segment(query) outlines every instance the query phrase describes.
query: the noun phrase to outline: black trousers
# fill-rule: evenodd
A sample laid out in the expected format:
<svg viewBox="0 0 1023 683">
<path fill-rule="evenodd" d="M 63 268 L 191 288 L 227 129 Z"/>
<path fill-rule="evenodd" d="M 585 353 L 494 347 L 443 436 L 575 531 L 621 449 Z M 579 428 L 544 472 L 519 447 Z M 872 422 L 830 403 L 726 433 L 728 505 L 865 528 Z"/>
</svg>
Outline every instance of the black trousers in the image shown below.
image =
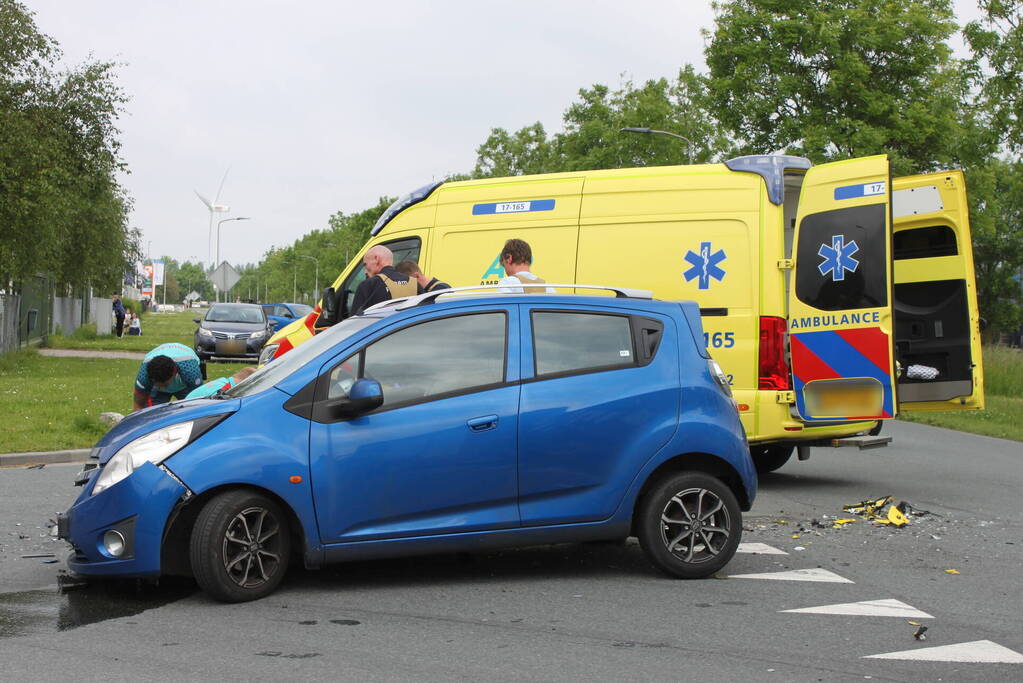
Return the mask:
<svg viewBox="0 0 1023 683">
<path fill-rule="evenodd" d="M 124 315 L 117 315 L 116 318 L 116 332 L 115 332 L 118 337 L 122 336 L 123 329 L 125 317 Z"/>
</svg>

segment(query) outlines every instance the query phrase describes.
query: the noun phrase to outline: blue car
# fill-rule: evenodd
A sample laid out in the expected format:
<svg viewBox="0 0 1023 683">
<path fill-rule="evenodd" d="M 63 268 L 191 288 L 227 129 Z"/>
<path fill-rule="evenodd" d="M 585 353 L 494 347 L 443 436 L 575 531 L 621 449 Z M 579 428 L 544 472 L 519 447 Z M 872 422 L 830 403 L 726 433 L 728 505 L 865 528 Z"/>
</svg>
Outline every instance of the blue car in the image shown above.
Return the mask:
<svg viewBox="0 0 1023 683">
<path fill-rule="evenodd" d="M 705 349 L 699 310 L 694 303 L 651 301 L 649 294 L 616 289 L 617 296 L 494 294 L 448 290 L 384 303 L 324 331 L 221 395 L 153 407 L 128 416 L 101 439 L 76 483 L 84 487 L 74 505 L 58 518 L 58 534 L 72 544 L 69 569 L 85 577 L 191 575 L 212 598 L 233 603 L 260 598 L 274 590 L 296 559 L 309 567 L 350 560 L 636 537 L 651 562 L 673 578 L 703 578 L 720 570 L 733 556 L 742 532 L 741 512 L 749 509 L 756 493 L 756 474 L 727 380 Z"/>
<path fill-rule="evenodd" d="M 296 319 L 304 317 L 313 310 L 310 306 L 304 304 L 292 303 L 278 303 L 276 304 L 262 304 L 262 308 L 272 326 L 272 333 L 276 331 L 292 322 Z"/>
</svg>

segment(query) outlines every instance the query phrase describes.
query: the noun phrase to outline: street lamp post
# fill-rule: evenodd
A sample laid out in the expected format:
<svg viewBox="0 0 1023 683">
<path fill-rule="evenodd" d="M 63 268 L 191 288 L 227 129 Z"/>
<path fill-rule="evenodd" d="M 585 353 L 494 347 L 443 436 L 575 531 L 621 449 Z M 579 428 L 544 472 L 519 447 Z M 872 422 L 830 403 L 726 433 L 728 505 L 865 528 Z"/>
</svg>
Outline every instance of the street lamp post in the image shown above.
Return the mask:
<svg viewBox="0 0 1023 683">
<path fill-rule="evenodd" d="M 657 130 L 645 127 L 622 127 L 619 132 L 624 132 L 644 134 L 656 134 L 665 135 L 683 140 L 688 143 L 687 154 L 688 160 L 691 165 L 692 161 L 694 143 L 689 138 L 673 132 Z"/>
<path fill-rule="evenodd" d="M 215 269 L 220 266 L 219 252 L 220 250 L 220 226 L 225 222 L 234 221 L 251 220 L 251 217 L 237 217 L 233 218 L 228 218 L 220 220 L 217 224 L 216 241 Z M 220 293 L 218 288 L 217 298 L 219 302 Z"/>
<path fill-rule="evenodd" d="M 318 261 L 315 257 L 302 255 L 296 255 L 300 258 L 303 258 L 315 261 L 315 282 L 314 287 L 313 298 L 315 298 L 319 290 L 318 285 Z"/>
</svg>

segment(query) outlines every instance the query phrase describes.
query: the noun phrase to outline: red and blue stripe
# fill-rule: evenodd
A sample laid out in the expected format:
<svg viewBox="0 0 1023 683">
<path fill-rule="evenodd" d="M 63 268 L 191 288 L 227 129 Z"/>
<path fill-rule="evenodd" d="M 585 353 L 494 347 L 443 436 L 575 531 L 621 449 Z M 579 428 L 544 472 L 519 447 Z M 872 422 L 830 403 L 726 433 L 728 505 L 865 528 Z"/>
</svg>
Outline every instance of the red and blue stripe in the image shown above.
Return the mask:
<svg viewBox="0 0 1023 683">
<path fill-rule="evenodd" d="M 811 381 L 840 378 L 865 377 L 876 379 L 883 388 L 882 413 L 875 415 L 847 416 L 843 419 L 868 419 L 889 418 L 893 417 L 893 389 L 891 381 L 891 344 L 889 335 L 877 327 L 839 330 L 792 333 L 790 339 L 794 384 L 798 413 L 809 421 L 831 421 L 844 418 L 815 418 L 807 416 L 803 398 L 803 386 Z"/>
</svg>

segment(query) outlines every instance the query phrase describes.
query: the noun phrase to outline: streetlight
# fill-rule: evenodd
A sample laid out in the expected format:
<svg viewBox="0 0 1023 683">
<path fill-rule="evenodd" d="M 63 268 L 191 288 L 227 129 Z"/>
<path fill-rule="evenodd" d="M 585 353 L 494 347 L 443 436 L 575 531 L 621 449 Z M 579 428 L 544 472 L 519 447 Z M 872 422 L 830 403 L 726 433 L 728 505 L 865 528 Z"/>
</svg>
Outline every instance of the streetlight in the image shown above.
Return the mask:
<svg viewBox="0 0 1023 683">
<path fill-rule="evenodd" d="M 307 259 L 314 260 L 316 268 L 315 269 L 314 299 L 319 290 L 318 287 L 318 261 L 315 257 L 303 255 L 296 255 L 300 258 L 304 258 Z"/>
<path fill-rule="evenodd" d="M 692 153 L 694 145 L 690 139 L 684 136 L 672 132 L 657 130 L 645 127 L 622 127 L 619 132 L 624 132 L 644 134 L 659 134 L 677 138 L 686 141 L 688 145 L 687 157 L 690 164 L 692 163 Z"/>
<path fill-rule="evenodd" d="M 220 266 L 219 252 L 220 250 L 220 227 L 223 222 L 249 220 L 252 218 L 248 217 L 236 217 L 234 218 L 228 218 L 220 220 L 217 224 L 215 268 Z M 219 299 L 220 292 L 218 290 L 217 294 Z"/>
</svg>

